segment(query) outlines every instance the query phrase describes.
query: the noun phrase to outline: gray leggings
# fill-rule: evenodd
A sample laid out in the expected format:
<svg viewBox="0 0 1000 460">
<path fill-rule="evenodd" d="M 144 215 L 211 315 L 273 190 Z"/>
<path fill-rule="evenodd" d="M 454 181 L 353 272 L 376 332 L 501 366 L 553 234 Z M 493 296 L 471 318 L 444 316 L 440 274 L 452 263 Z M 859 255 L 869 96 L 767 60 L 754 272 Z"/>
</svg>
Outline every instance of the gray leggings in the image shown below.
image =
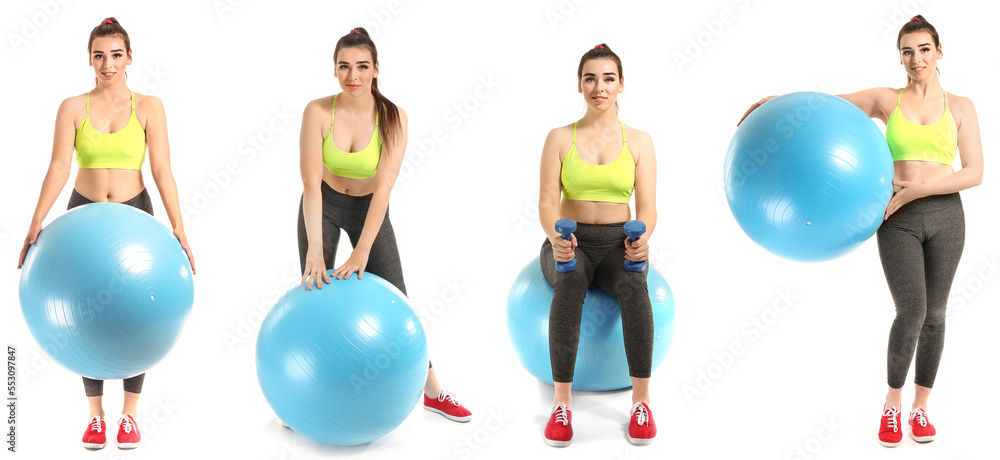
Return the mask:
<svg viewBox="0 0 1000 460">
<path fill-rule="evenodd" d="M 916 351 L 916 373 L 914 383 L 929 388 L 933 386 L 944 344 L 946 306 L 952 284 L 963 250 L 965 238 L 965 228 L 963 207 L 958 193 L 925 197 L 906 204 L 883 222 L 877 233 L 879 252 L 887 282 L 895 304 L 896 314 L 890 331 L 887 356 L 888 384 L 891 388 L 902 388 L 911 362 Z"/>
<path fill-rule="evenodd" d="M 541 269 L 545 279 L 555 289 L 549 315 L 549 347 L 553 381 L 567 383 L 573 381 L 582 317 L 582 308 L 588 287 L 593 283 L 619 300 L 621 312 L 625 347 L 630 376 L 637 378 L 650 378 L 654 333 L 652 308 L 646 282 L 648 267 L 642 272 L 629 272 L 624 269 L 625 252 L 623 227 L 624 223 L 610 224 L 579 224 L 574 234 L 579 242 L 574 252 L 578 263 L 576 270 L 571 272 L 556 271 L 551 242 L 547 238 L 543 243 L 540 254 Z"/>
<path fill-rule="evenodd" d="M 129 205 L 153 215 L 153 211 L 152 202 L 147 190 L 143 189 L 138 195 L 120 204 Z M 103 395 L 103 380 L 98 380 L 82 377 L 84 385 L 86 396 L 91 397 Z M 144 382 L 145 373 L 123 380 L 123 390 L 132 393 L 140 393 Z M 85 197 L 74 189 L 69 200 L 67 210 L 72 209 L 83 204 L 93 203 L 93 201 Z"/>
</svg>

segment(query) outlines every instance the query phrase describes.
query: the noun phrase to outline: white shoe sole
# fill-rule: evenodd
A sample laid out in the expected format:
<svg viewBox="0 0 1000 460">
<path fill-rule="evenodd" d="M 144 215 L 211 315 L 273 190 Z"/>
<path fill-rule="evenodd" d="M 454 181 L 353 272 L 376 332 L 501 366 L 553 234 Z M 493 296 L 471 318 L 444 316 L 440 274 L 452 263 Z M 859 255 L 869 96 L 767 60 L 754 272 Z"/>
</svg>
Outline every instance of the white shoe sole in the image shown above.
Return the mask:
<svg viewBox="0 0 1000 460">
<path fill-rule="evenodd" d="M 138 441 L 137 443 L 119 443 L 118 446 L 119 449 L 134 449 L 139 446 L 139 445 Z"/>
<path fill-rule="evenodd" d="M 934 441 L 936 435 L 918 437 L 914 435 L 913 434 L 911 430 L 910 435 L 910 437 L 915 441 L 919 443 L 926 443 Z"/>
<path fill-rule="evenodd" d="M 106 443 L 99 444 L 95 443 L 83 443 L 83 447 L 89 449 L 98 450 L 96 449 L 101 449 L 105 447 Z"/>
<path fill-rule="evenodd" d="M 635 445 L 648 445 L 652 443 L 654 438 L 634 438 L 630 436 L 628 436 L 628 438 L 629 442 Z"/>
<path fill-rule="evenodd" d="M 428 406 L 423 406 L 424 409 L 430 412 L 437 413 L 450 420 L 463 423 L 471 421 L 472 415 L 462 417 L 458 417 L 448 414 L 445 412 L 438 409 L 432 408 Z"/>
<path fill-rule="evenodd" d="M 555 447 L 566 447 L 570 445 L 571 441 L 572 440 L 565 441 L 561 441 L 551 440 L 545 437 L 545 441 L 547 445 Z"/>
<path fill-rule="evenodd" d="M 880 445 L 891 448 L 897 447 L 900 443 L 901 442 L 891 443 L 880 440 L 879 441 Z"/>
</svg>

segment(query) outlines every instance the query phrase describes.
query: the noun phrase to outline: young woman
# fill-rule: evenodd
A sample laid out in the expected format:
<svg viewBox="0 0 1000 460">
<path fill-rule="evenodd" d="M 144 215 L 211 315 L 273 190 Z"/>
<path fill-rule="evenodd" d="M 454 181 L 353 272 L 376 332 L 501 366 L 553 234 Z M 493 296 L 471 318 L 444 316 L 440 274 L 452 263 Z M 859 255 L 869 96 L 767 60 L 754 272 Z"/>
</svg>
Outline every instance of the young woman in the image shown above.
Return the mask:
<svg viewBox="0 0 1000 460">
<path fill-rule="evenodd" d="M 900 410 L 903 388 L 910 364 L 916 353 L 915 394 L 909 415 L 910 436 L 918 442 L 931 442 L 937 433 L 927 414 L 927 403 L 936 375 L 944 343 L 945 311 L 951 285 L 964 247 L 965 229 L 963 209 L 958 192 L 981 184 L 983 172 L 983 154 L 976 111 L 970 99 L 947 93 L 940 84 L 937 64 L 943 54 L 938 32 L 919 14 L 901 28 L 897 40 L 900 62 L 907 75 L 907 85 L 902 88 L 875 88 L 840 96 L 886 124 L 886 137 L 894 162 L 894 194 L 885 211 L 885 220 L 877 232 L 879 252 L 886 279 L 895 304 L 896 315 L 890 331 L 887 357 L 888 389 L 880 423 L 879 440 L 882 445 L 892 448 L 901 442 Z M 951 167 L 957 151 L 963 168 L 957 172 Z M 747 113 L 767 101 L 770 97 L 754 104 Z"/>
<path fill-rule="evenodd" d="M 388 215 L 389 197 L 402 163 L 407 141 L 407 121 L 405 112 L 380 93 L 377 82 L 378 60 L 376 47 L 365 29 L 357 27 L 339 39 L 334 50 L 335 74 L 343 92 L 312 101 L 305 107 L 300 137 L 300 166 L 304 189 L 298 219 L 298 242 L 303 285 L 310 289 L 331 282 L 326 267 L 333 267 L 341 230 L 346 230 L 354 248 L 349 259 L 332 272 L 335 279 L 345 279 L 357 273 L 360 278 L 366 270 L 385 279 L 406 294 L 395 236 Z M 455 421 L 468 422 L 472 414 L 460 404 L 451 393 L 442 390 L 431 366 L 424 389 L 424 408 Z"/>
<path fill-rule="evenodd" d="M 165 114 L 161 101 L 157 97 L 134 94 L 127 88 L 125 68 L 133 62 L 128 34 L 113 16 L 93 29 L 88 42 L 89 61 L 96 75 L 95 88 L 88 93 L 66 99 L 58 108 L 51 160 L 18 262 L 20 269 L 29 246 L 34 243 L 42 228 L 42 223 L 69 178 L 74 149 L 79 168 L 67 209 L 93 202 L 116 202 L 135 207 L 152 215 L 152 203 L 143 181 L 141 170 L 148 147 L 151 172 L 176 237 L 187 254 L 194 270 L 194 259 L 186 238 L 174 179 L 171 173 Z M 120 448 L 136 448 L 141 439 L 136 420 L 137 405 L 145 374 L 124 379 L 124 403 L 118 425 L 117 441 Z M 104 412 L 102 404 L 103 381 L 83 377 L 84 386 L 90 407 L 90 419 L 83 438 L 84 448 L 99 449 L 106 444 Z"/>
<path fill-rule="evenodd" d="M 652 140 L 647 133 L 626 126 L 617 119 L 617 96 L 624 91 L 621 59 L 604 44 L 600 44 L 583 55 L 578 70 L 578 89 L 587 105 L 586 113 L 578 122 L 552 130 L 546 139 L 541 158 L 539 205 L 540 222 L 548 237 L 542 246 L 540 258 L 543 275 L 555 291 L 550 309 L 549 326 L 550 355 L 555 391 L 554 405 L 544 432 L 546 443 L 555 446 L 568 446 L 572 438 L 571 389 L 580 331 L 582 307 L 588 287 L 594 282 L 620 302 L 626 351 L 633 389 L 628 438 L 634 444 L 647 444 L 655 437 L 656 429 L 649 407 L 649 384 L 654 336 L 652 310 L 646 283 L 647 269 L 641 272 L 625 271 L 624 260 L 643 261 L 648 257 L 648 241 L 655 228 L 657 220 L 655 198 L 656 164 Z M 631 217 L 629 202 L 634 190 L 636 218 L 646 224 L 646 233 L 633 242 L 624 236 L 623 226 Z M 553 226 L 560 217 L 574 220 L 579 224 L 569 240 L 563 239 Z M 567 262 L 577 259 L 577 268 L 569 273 L 556 270 L 556 262 Z"/>
</svg>

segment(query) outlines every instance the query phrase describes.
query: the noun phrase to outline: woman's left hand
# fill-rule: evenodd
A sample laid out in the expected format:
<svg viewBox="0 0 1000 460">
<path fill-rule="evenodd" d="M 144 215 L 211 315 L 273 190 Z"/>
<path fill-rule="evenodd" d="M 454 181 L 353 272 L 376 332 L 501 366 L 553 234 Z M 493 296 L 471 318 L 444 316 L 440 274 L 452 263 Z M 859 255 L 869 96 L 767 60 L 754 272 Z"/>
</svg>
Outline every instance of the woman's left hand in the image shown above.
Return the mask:
<svg viewBox="0 0 1000 460">
<path fill-rule="evenodd" d="M 361 279 L 364 270 L 367 264 L 369 256 L 369 252 L 355 248 L 352 252 L 351 255 L 345 263 L 336 269 L 332 273 L 336 279 L 347 279 L 356 272 L 358 273 L 358 278 Z"/>
<path fill-rule="evenodd" d="M 182 230 L 175 230 L 173 233 L 178 240 L 182 248 L 185 252 L 190 262 L 192 269 L 192 273 L 196 275 L 195 263 L 191 249 L 187 240 L 185 232 Z"/>
<path fill-rule="evenodd" d="M 886 219 L 904 205 L 912 201 L 927 196 L 925 190 L 924 184 L 911 181 L 893 180 L 892 184 L 896 190 L 888 204 L 885 212 L 884 219 Z"/>
<path fill-rule="evenodd" d="M 625 237 L 625 243 L 626 251 L 625 253 L 626 259 L 637 262 L 641 262 L 647 260 L 649 253 L 649 247 L 647 242 L 647 238 L 643 235 L 633 242 L 629 237 Z"/>
</svg>

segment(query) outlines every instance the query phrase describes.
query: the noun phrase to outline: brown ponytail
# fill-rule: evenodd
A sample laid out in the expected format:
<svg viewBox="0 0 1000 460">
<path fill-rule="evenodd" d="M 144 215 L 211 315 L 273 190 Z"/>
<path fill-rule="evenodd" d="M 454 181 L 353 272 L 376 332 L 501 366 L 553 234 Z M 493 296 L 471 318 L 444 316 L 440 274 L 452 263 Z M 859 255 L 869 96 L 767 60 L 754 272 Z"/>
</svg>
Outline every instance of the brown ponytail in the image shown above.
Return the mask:
<svg viewBox="0 0 1000 460">
<path fill-rule="evenodd" d="M 373 78 L 371 86 L 371 90 L 374 97 L 379 121 L 378 128 L 380 137 L 385 144 L 393 143 L 401 133 L 402 129 L 399 111 L 396 105 L 379 92 L 377 78 Z M 339 51 L 343 48 L 359 47 L 366 48 L 372 54 L 373 66 L 378 62 L 377 50 L 374 43 L 365 29 L 361 27 L 356 27 L 339 39 L 335 47 L 334 56 L 335 63 Z"/>
</svg>

